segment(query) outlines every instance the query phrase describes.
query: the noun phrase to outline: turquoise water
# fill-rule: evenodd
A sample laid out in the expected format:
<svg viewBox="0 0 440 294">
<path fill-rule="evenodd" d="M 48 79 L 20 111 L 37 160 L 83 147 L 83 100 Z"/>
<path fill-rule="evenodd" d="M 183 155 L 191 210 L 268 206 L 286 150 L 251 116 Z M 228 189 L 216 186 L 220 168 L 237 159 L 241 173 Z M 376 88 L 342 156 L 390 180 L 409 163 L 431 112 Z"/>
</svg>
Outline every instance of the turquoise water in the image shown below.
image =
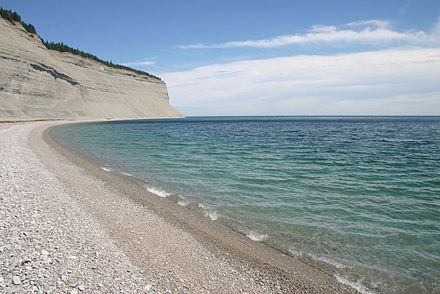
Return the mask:
<svg viewBox="0 0 440 294">
<path fill-rule="evenodd" d="M 204 214 L 207 220 L 223 222 L 255 240 L 265 242 L 329 272 L 339 279 L 365 292 L 392 293 L 440 293 L 440 117 L 236 117 L 232 118 L 194 118 L 146 121 L 90 123 L 56 127 L 54 136 L 76 149 L 101 162 L 104 169 L 110 172 L 122 172 L 145 180 L 145 188 L 176 203 Z"/>
</svg>

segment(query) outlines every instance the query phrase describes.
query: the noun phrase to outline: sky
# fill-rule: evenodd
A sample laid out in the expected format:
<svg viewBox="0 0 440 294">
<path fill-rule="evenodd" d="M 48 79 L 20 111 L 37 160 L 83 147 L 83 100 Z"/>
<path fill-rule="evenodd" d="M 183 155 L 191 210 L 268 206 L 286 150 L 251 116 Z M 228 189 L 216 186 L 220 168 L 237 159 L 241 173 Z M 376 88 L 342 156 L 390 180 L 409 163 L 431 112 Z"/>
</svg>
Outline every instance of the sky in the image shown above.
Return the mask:
<svg viewBox="0 0 440 294">
<path fill-rule="evenodd" d="M 38 0 L 0 0 L 0 6 L 17 11 L 25 21 L 34 24 L 40 36 L 46 40 L 63 42 L 104 59 L 123 64 L 158 75 L 167 83 L 171 104 L 187 116 L 214 115 L 440 115 L 440 0 L 366 1 L 355 0 L 289 1 L 228 0 L 218 1 L 195 0 L 127 1 L 80 0 L 72 1 Z"/>
</svg>

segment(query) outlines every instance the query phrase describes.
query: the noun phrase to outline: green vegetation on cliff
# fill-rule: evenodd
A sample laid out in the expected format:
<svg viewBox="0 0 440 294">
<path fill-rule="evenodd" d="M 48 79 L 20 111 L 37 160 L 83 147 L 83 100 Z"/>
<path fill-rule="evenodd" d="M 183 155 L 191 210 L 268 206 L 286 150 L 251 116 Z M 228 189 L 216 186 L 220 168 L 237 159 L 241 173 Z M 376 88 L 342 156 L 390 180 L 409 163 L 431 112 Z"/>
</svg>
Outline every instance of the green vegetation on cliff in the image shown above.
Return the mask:
<svg viewBox="0 0 440 294">
<path fill-rule="evenodd" d="M 118 64 L 114 64 L 113 62 L 103 60 L 92 54 L 80 50 L 76 48 L 73 48 L 67 45 L 62 42 L 58 42 L 58 43 L 46 41 L 42 39 L 43 44 L 49 49 L 54 50 L 61 52 L 67 52 L 87 58 L 98 62 L 110 67 L 127 70 L 134 72 L 141 75 L 145 75 L 149 77 L 155 78 L 160 80 L 160 78 L 158 77 L 143 71 L 134 69 L 130 67 Z"/>
<path fill-rule="evenodd" d="M 114 63 L 110 61 L 105 61 L 90 53 L 85 52 L 76 48 L 71 47 L 61 42 L 52 42 L 46 41 L 40 37 L 43 43 L 47 49 L 62 52 L 69 52 L 69 53 L 93 60 L 100 63 L 110 67 L 119 69 L 128 70 L 133 72 L 137 74 L 161 80 L 160 78 L 149 73 L 126 66 Z M 31 24 L 26 23 L 21 20 L 21 16 L 15 12 L 0 7 L 0 16 L 5 19 L 12 23 L 19 22 L 28 33 L 37 34 L 35 27 Z"/>
<path fill-rule="evenodd" d="M 30 33 L 34 34 L 38 34 L 37 33 L 34 26 L 25 22 L 22 21 L 20 15 L 17 14 L 17 13 L 10 10 L 4 9 L 1 6 L 0 9 L 0 16 L 5 19 L 13 23 L 16 22 L 20 22 L 24 29 Z"/>
</svg>

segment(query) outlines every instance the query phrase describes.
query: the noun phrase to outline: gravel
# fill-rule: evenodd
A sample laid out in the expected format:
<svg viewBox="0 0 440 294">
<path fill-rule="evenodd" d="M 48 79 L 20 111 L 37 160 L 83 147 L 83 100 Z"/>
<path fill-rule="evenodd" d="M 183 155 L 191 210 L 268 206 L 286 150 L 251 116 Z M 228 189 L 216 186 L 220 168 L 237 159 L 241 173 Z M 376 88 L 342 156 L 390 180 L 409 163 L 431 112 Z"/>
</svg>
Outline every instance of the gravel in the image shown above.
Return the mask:
<svg viewBox="0 0 440 294">
<path fill-rule="evenodd" d="M 142 271 L 135 267 L 129 259 L 111 240 L 94 220 L 80 209 L 74 200 L 65 193 L 63 185 L 43 165 L 27 146 L 26 141 L 31 124 L 9 126 L 1 125 L 0 130 L 0 281 L 0 293 L 77 293 L 81 292 L 94 293 L 142 293 L 145 285 L 152 283 L 142 275 Z"/>
</svg>

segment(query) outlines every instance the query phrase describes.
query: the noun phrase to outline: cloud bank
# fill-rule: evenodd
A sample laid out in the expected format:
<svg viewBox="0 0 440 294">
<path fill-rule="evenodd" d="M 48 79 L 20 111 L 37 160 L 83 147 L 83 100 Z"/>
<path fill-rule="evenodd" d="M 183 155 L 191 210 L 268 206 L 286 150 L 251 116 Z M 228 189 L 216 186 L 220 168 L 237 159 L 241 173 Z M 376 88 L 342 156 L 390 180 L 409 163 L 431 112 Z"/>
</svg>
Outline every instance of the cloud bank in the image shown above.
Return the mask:
<svg viewBox="0 0 440 294">
<path fill-rule="evenodd" d="M 394 49 L 325 56 L 296 56 L 242 61 L 204 66 L 186 71 L 166 73 L 162 75 L 168 85 L 173 105 L 188 115 L 289 115 L 364 114 L 440 114 L 440 48 L 398 48 Z M 378 22 L 373 24 L 353 23 L 346 25 L 352 27 L 374 25 L 378 30 L 389 27 L 387 23 Z M 314 28 L 314 34 L 332 34 L 333 29 Z M 424 34 L 415 32 L 411 34 L 412 38 L 426 38 Z"/>
<path fill-rule="evenodd" d="M 290 45 L 323 44 L 333 44 L 350 43 L 374 45 L 405 44 L 419 45 L 426 44 L 440 44 L 440 23 L 439 21 L 432 31 L 428 32 L 418 30 L 400 31 L 393 29 L 389 21 L 373 19 L 353 22 L 340 26 L 326 26 L 318 25 L 314 26 L 306 32 L 302 34 L 283 35 L 266 39 L 233 41 L 214 44 L 205 44 L 201 43 L 178 46 L 182 49 L 191 49 L 236 48 L 242 47 L 257 48 L 275 48 Z"/>
<path fill-rule="evenodd" d="M 129 62 L 123 63 L 121 64 L 123 65 L 131 67 L 134 66 L 139 66 L 139 67 L 155 65 L 155 61 L 150 59 L 144 59 L 142 60 Z"/>
</svg>

